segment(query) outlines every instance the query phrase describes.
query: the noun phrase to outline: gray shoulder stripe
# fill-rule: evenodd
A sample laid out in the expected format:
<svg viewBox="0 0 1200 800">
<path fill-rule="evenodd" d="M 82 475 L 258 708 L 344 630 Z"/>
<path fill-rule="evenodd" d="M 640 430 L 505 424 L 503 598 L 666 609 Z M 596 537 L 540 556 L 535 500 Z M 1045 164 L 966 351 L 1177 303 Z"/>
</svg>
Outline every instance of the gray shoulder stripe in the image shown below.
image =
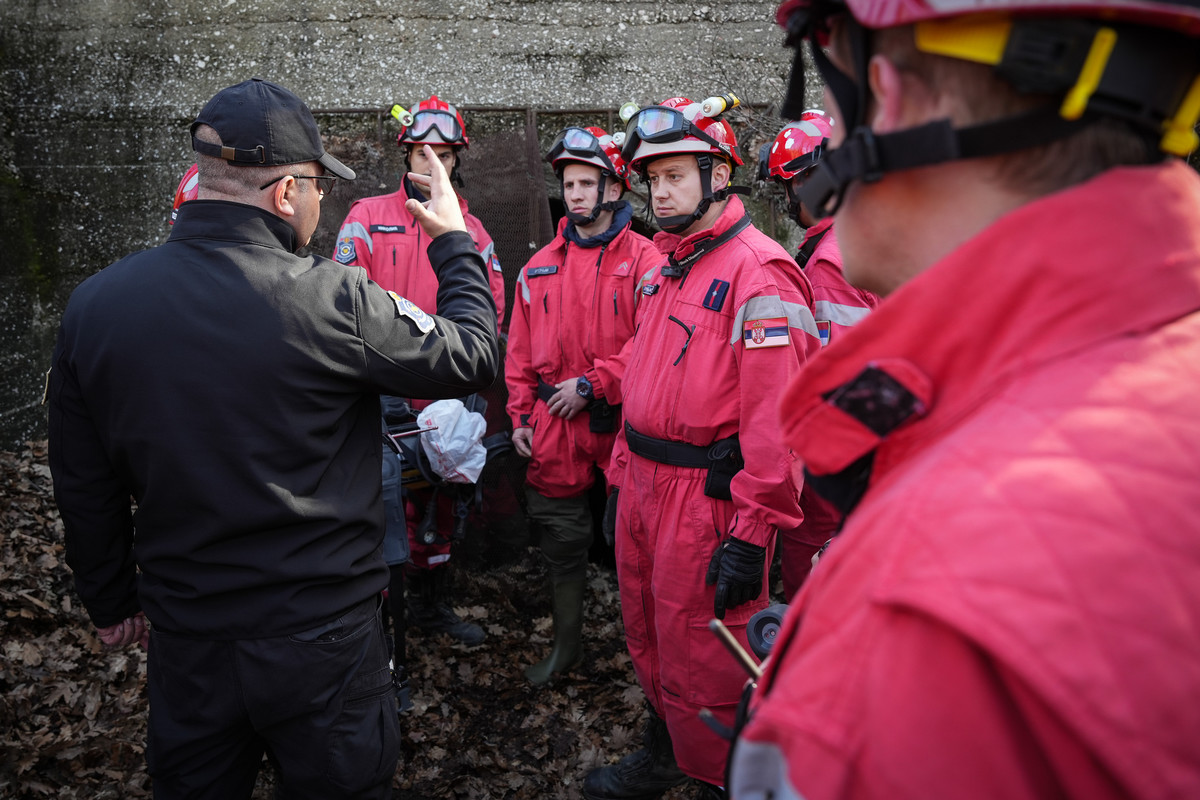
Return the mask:
<svg viewBox="0 0 1200 800">
<path fill-rule="evenodd" d="M 858 307 L 821 300 L 815 302 L 815 315 L 817 319 L 824 320 L 843 326 L 854 326 L 871 312 L 869 308 Z"/>
<path fill-rule="evenodd" d="M 819 338 L 819 332 L 812 312 L 806 305 L 784 301 L 777 295 L 751 297 L 737 312 L 731 332 L 730 344 L 735 346 L 742 341 L 744 323 L 749 320 L 786 317 L 790 328 L 800 329 L 812 336 Z"/>
<path fill-rule="evenodd" d="M 338 240 L 349 238 L 354 238 L 359 239 L 365 242 L 369 252 L 373 253 L 373 243 L 372 238 L 367 229 L 362 223 L 356 221 L 345 224 L 338 233 Z"/>
<path fill-rule="evenodd" d="M 517 283 L 520 290 L 522 299 L 527 303 L 530 301 L 530 293 L 526 277 L 524 268 L 522 268 L 519 274 Z"/>
</svg>

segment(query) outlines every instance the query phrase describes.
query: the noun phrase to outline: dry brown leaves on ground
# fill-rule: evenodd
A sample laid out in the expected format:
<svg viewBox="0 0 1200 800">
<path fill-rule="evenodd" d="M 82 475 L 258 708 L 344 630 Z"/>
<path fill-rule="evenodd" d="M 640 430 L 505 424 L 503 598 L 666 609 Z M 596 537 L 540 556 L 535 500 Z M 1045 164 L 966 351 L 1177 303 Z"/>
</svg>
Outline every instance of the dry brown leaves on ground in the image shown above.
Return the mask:
<svg viewBox="0 0 1200 800">
<path fill-rule="evenodd" d="M 409 644 L 414 710 L 402 717 L 403 749 L 393 789 L 395 798 L 576 798 L 586 771 L 639 747 L 644 702 L 624 646 L 615 575 L 609 567 L 590 565 L 584 664 L 539 691 L 523 680 L 522 668 L 547 654 L 550 644 L 549 602 L 543 589 L 545 575 L 533 549 L 525 549 L 510 564 L 459 568 L 456 580 L 456 610 L 484 627 L 489 637 L 483 646 L 469 650 L 446 639 L 413 633 Z M 104 650 L 78 601 L 64 559 L 62 526 L 53 502 L 44 441 L 16 453 L 0 453 L 0 643 L 0 796 L 7 798 L 137 798 L 151 795 L 144 759 L 146 715 L 146 655 L 138 648 Z M 273 777 L 265 767 L 254 797 L 270 797 Z M 667 797 L 683 798 L 691 791 L 680 788 Z"/>
</svg>

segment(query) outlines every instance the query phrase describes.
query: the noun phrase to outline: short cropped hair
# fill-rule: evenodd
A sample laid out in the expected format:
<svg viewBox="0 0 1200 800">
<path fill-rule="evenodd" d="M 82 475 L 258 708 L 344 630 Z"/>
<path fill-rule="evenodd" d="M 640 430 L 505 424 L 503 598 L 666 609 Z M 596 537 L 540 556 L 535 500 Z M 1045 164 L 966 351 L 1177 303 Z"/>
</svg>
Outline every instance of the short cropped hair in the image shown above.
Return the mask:
<svg viewBox="0 0 1200 800">
<path fill-rule="evenodd" d="M 1164 157 L 1143 134 L 1123 120 L 1105 117 L 1062 139 L 1043 145 L 989 158 L 995 165 L 997 178 L 1005 187 L 1018 191 L 1045 194 L 1079 184 L 1113 167 L 1156 163 Z M 961 117 L 956 112 L 954 122 L 956 127 L 983 123 L 1023 113 L 1046 105 L 1059 106 L 1063 98 L 1051 95 L 1019 93 L 1011 84 L 995 75 L 993 66 L 920 52 L 915 45 L 912 25 L 873 31 L 873 51 L 888 58 L 901 72 L 914 77 L 935 93 L 954 97 Z"/>
<path fill-rule="evenodd" d="M 233 165 L 223 159 L 196 153 L 198 169 L 198 183 L 204 190 L 231 197 L 240 197 L 257 193 L 261 185 L 275 178 L 294 173 L 296 165 L 279 165 L 261 166 Z M 210 126 L 202 124 L 196 127 L 194 135 L 198 140 L 219 146 L 223 144 L 217 131 Z"/>
</svg>

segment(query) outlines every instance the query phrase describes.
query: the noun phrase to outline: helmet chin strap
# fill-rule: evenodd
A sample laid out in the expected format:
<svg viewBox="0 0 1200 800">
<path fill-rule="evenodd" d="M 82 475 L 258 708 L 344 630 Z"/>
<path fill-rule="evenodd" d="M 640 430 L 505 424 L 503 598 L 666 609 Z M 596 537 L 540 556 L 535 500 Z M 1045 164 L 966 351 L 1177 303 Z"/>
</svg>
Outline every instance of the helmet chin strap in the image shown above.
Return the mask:
<svg viewBox="0 0 1200 800">
<path fill-rule="evenodd" d="M 619 199 L 615 201 L 598 202 L 593 206 L 590 212 L 586 215 L 566 210 L 565 214 L 569 220 L 577 226 L 586 226 L 592 224 L 600 214 L 606 211 L 616 211 L 623 206 L 623 202 Z M 607 176 L 602 170 L 597 189 L 597 199 L 602 198 L 605 192 Z M 565 191 L 562 185 L 562 177 L 560 173 L 560 191 L 565 198 Z"/>
<path fill-rule="evenodd" d="M 1145 139 L 1149 161 L 1161 158 L 1160 149 L 1170 152 L 1163 128 L 1193 128 L 1195 118 L 1181 113 L 1178 98 L 1188 96 L 1195 72 L 1173 67 L 1179 63 L 1195 64 L 1195 41 L 1184 37 L 1166 38 L 1162 32 L 1119 26 L 1120 35 L 1108 61 L 1121 67 L 1103 70 L 1084 107 L 1065 117 L 1059 101 L 990 121 L 956 129 L 949 119 L 938 119 L 915 127 L 883 134 L 874 132 L 866 122 L 867 83 L 839 69 L 819 47 L 812 48 L 814 61 L 852 128 L 842 145 L 825 153 L 797 195 L 817 220 L 836 212 L 849 186 L 857 181 L 871 183 L 890 173 L 962 160 L 1011 154 L 1065 139 L 1106 116 L 1122 121 Z M 996 73 L 1020 91 L 1057 97 L 1080 85 L 1084 64 L 1064 64 L 1060 52 L 1086 51 L 1099 25 L 1059 25 L 1034 19 L 1016 20 L 1004 57 L 995 65 Z M 848 16 L 847 23 L 851 59 L 858 75 L 867 75 L 870 32 Z M 1154 63 L 1146 63 L 1146 53 L 1154 53 Z"/>
<path fill-rule="evenodd" d="M 713 165 L 712 157 L 707 154 L 701 154 L 696 156 L 699 171 L 703 197 L 693 212 L 689 214 L 662 217 L 655 215 L 656 222 L 662 230 L 674 234 L 680 234 L 705 215 L 713 202 L 718 202 L 724 199 L 729 193 L 726 188 L 714 193 L 711 187 L 711 176 Z"/>
</svg>

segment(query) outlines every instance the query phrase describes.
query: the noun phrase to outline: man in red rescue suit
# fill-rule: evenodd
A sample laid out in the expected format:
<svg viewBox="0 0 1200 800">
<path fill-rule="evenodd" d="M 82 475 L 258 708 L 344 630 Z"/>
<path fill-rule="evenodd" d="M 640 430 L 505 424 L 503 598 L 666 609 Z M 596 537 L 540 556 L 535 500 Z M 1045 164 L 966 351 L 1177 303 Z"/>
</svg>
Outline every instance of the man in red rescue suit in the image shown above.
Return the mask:
<svg viewBox="0 0 1200 800">
<path fill-rule="evenodd" d="M 852 511 L 787 613 L 732 757 L 730 790 L 733 798 L 1179 798 L 1200 796 L 1200 635 L 1200 415 L 1200 177 L 1180 159 L 1196 148 L 1200 97 L 1200 7 L 1193 2 L 1115 0 L 1052 4 L 1027 0 L 974 3 L 790 0 L 778 13 L 796 47 L 808 38 L 830 89 L 825 104 L 849 136 L 826 155 L 800 191 L 814 213 L 835 212 L 848 280 L 886 296 L 878 308 L 800 373 L 782 406 L 784 439 L 795 448 L 814 484 Z"/>
<path fill-rule="evenodd" d="M 437 540 L 427 544 L 416 530 L 427 511 L 428 490 L 410 491 L 404 509 L 400 508 L 398 482 L 393 480 L 397 487 L 388 499 L 389 534 L 387 555 L 394 578 L 388 589 L 396 628 L 397 664 L 403 663 L 403 606 L 398 605 L 407 581 L 408 622 L 424 631 L 445 633 L 467 645 L 480 645 L 486 636 L 480 626 L 460 619 L 451 606 L 448 563 L 451 553 L 451 534 L 454 524 L 452 504 L 441 497 L 435 507 Z M 428 241 L 404 205 L 409 198 L 426 199 L 406 173 L 395 193 L 359 199 L 352 205 L 340 229 L 333 258 L 342 264 L 362 266 L 374 282 L 430 313 L 436 313 L 436 280 L 426 250 Z M 408 111 L 393 109 L 402 126 L 397 141 L 404 149 L 408 172 L 427 175 L 433 170 L 421 147 L 428 143 L 449 174 L 462 185 L 458 175 L 460 151 L 469 145 L 462 118 L 454 107 L 433 95 Z M 489 268 L 489 281 L 499 320 L 503 320 L 505 302 L 504 281 L 492 239 L 460 195 L 459 200 L 468 231 Z M 426 407 L 430 401 L 411 402 L 414 412 Z M 396 400 L 386 399 L 385 411 L 396 406 Z M 401 533 L 407 533 L 407 542 L 397 540 Z M 407 520 L 404 529 L 399 524 L 400 518 Z"/>
<path fill-rule="evenodd" d="M 621 198 L 626 186 L 627 167 L 617 143 L 601 128 L 567 127 L 545 156 L 559 177 L 566 214 L 553 241 L 533 256 L 521 272 L 510 325 L 505 371 L 516 452 L 531 459 L 527 472 L 527 515 L 541 525 L 541 549 L 550 576 L 555 640 L 549 656 L 524 670 L 528 679 L 537 686 L 572 666 L 582 658 L 581 638 L 588 553 L 594 533 L 588 494 L 598 471 L 606 472 L 620 420 L 621 383 L 638 300 L 638 279 L 662 258 L 651 242 L 631 229 L 632 206 Z"/>
<path fill-rule="evenodd" d="M 719 796 L 728 742 L 701 720 L 701 709 L 709 709 L 721 725 L 732 726 L 743 670 L 707 627 L 715 614 L 744 645 L 748 618 L 769 603 L 765 577 L 777 530 L 799 525 L 800 467 L 779 441 L 777 407 L 782 388 L 819 347 L 809 285 L 782 247 L 753 227 L 741 201 L 729 193 L 733 167 L 742 163 L 720 97 L 700 105 L 678 96 L 640 111 L 630 120 L 622 153 L 649 184 L 653 212 L 662 230 L 654 239 L 667 261 L 644 278 L 636 332 L 622 387 L 625 424 L 614 453 L 616 556 L 626 637 L 635 671 L 652 709 L 642 749 L 586 776 L 582 793 L 590 800 L 657 797 L 689 776 L 699 781 L 701 796 Z"/>
<path fill-rule="evenodd" d="M 823 349 L 867 315 L 880 302 L 877 295 L 850 285 L 843 274 L 842 261 L 831 217 L 817 220 L 799 199 L 798 192 L 820 159 L 833 133 L 833 121 L 824 111 L 812 109 L 803 112 L 798 120 L 788 123 L 773 141 L 764 146 L 759 162 L 760 180 L 774 180 L 784 187 L 788 200 L 788 215 L 806 232 L 795 259 L 812 286 L 816 321 Z M 812 568 L 812 559 L 836 532 L 843 517 L 807 483 L 802 490 L 801 503 L 804 520 L 798 529 L 780 531 L 779 543 L 782 579 L 785 599 L 790 602 Z"/>
</svg>

